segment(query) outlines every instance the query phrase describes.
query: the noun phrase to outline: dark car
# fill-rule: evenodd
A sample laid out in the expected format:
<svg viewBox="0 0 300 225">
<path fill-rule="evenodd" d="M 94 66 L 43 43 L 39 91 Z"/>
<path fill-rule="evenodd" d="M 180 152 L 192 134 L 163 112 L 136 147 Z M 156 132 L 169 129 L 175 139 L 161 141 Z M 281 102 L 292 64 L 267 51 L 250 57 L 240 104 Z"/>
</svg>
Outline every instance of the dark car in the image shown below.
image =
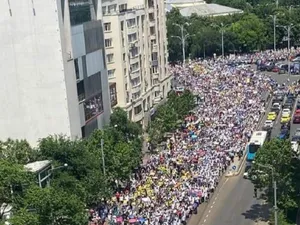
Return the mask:
<svg viewBox="0 0 300 225">
<path fill-rule="evenodd" d="M 266 66 L 266 70 L 269 72 L 271 72 L 275 66 L 275 64 L 273 63 L 268 64 Z"/>
<path fill-rule="evenodd" d="M 291 110 L 292 110 L 293 106 L 293 103 L 289 102 L 284 104 L 283 108 L 287 108 Z"/>
<path fill-rule="evenodd" d="M 288 139 L 290 135 L 290 133 L 289 129 L 282 129 L 279 135 L 278 134 L 278 138 L 283 140 L 284 139 Z"/>
<path fill-rule="evenodd" d="M 300 128 L 297 128 L 292 138 L 292 141 L 298 141 L 296 142 L 300 141 Z"/>
<path fill-rule="evenodd" d="M 273 103 L 276 102 L 282 102 L 284 98 L 284 94 L 276 94 L 273 99 L 272 101 Z"/>
<path fill-rule="evenodd" d="M 278 72 L 279 74 L 283 74 L 287 72 L 288 72 L 288 65 L 286 64 L 282 64 L 284 65 L 279 66 L 279 71 Z"/>
<path fill-rule="evenodd" d="M 295 115 L 293 118 L 293 123 L 296 124 L 300 123 L 300 115 Z"/>
</svg>

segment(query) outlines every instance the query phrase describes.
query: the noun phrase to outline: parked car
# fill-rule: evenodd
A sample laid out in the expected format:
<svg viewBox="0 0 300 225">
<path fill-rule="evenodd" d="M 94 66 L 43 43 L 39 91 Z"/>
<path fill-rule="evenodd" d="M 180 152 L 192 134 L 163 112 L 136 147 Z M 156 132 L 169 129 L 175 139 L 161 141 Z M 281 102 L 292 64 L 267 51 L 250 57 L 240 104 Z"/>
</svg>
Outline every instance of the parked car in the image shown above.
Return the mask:
<svg viewBox="0 0 300 225">
<path fill-rule="evenodd" d="M 278 136 L 279 139 L 288 139 L 290 135 L 290 133 L 289 129 L 282 129 L 280 132 L 280 134 Z"/>
</svg>

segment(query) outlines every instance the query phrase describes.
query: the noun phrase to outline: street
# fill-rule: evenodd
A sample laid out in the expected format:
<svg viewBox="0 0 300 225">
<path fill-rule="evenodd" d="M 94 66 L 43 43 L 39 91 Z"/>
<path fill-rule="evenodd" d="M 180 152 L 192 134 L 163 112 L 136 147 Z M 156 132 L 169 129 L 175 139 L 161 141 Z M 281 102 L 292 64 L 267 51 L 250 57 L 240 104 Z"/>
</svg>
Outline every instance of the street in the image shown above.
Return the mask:
<svg viewBox="0 0 300 225">
<path fill-rule="evenodd" d="M 223 178 L 220 183 L 218 190 L 208 204 L 208 205 L 203 213 L 199 213 L 199 218 L 197 224 L 193 220 L 189 225 L 250 225 L 257 224 L 258 220 L 261 223 L 268 221 L 267 215 L 268 217 L 269 206 L 261 199 L 254 198 L 254 188 L 251 181 L 243 178 L 243 172 L 241 172 L 239 176 L 228 178 Z M 279 115 L 274 125 L 272 133 L 272 137 L 277 137 L 280 131 L 281 124 L 280 123 L 280 115 Z M 280 83 L 286 82 L 288 76 L 284 75 L 272 74 L 272 77 Z M 300 125 L 291 124 L 291 137 Z M 266 119 L 266 116 L 270 110 L 271 104 L 270 104 L 266 112 L 265 117 L 259 127 L 261 127 Z M 290 82 L 298 80 L 300 76 L 290 76 Z"/>
</svg>

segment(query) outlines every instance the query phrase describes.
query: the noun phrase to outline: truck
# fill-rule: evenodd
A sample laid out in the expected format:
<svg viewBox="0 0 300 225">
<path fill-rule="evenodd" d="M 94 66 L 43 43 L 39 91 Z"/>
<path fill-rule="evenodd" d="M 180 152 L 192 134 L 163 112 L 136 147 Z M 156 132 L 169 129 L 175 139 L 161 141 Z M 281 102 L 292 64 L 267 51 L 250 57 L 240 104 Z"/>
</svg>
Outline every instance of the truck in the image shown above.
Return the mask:
<svg viewBox="0 0 300 225">
<path fill-rule="evenodd" d="M 253 161 L 257 152 L 260 147 L 262 147 L 268 136 L 268 132 L 266 131 L 255 131 L 252 135 L 249 142 L 247 146 L 247 161 L 249 162 Z"/>
</svg>

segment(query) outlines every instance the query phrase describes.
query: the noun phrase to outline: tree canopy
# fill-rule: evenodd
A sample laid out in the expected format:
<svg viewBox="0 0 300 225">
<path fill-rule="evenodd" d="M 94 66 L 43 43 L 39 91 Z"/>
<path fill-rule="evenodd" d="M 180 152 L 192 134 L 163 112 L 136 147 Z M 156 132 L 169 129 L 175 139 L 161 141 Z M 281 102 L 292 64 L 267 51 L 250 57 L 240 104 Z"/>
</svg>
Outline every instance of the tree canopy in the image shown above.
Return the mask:
<svg viewBox="0 0 300 225">
<path fill-rule="evenodd" d="M 277 204 L 284 218 L 291 222 L 295 222 L 297 211 L 299 207 L 300 199 L 300 177 L 299 173 L 300 169 L 298 156 L 296 156 L 291 147 L 290 140 L 281 140 L 274 138 L 269 142 L 265 143 L 263 147 L 259 150 L 255 158 L 255 162 L 251 171 L 251 176 L 256 178 L 253 181 L 255 185 L 262 188 L 267 187 L 267 192 L 268 200 L 272 205 L 274 201 L 273 182 L 273 178 L 277 183 Z M 274 172 L 274 178 L 272 175 L 272 167 Z"/>
<path fill-rule="evenodd" d="M 212 0 L 207 3 L 215 3 L 228 6 L 235 8 L 242 9 L 245 13 L 225 16 L 211 17 L 204 17 L 193 14 L 189 17 L 183 17 L 178 9 L 174 8 L 171 12 L 167 13 L 167 21 L 169 56 L 170 61 L 182 60 L 182 45 L 180 40 L 173 36 L 181 36 L 179 27 L 173 24 L 184 25 L 185 30 L 185 34 L 190 34 L 190 36 L 186 41 L 186 57 L 191 56 L 192 58 L 208 56 L 211 57 L 215 53 L 220 55 L 222 50 L 221 45 L 221 26 L 224 25 L 224 46 L 225 54 L 240 52 L 250 52 L 263 50 L 273 48 L 273 23 L 272 14 L 277 16 L 276 25 L 287 25 L 291 23 L 295 25 L 292 31 L 291 38 L 291 45 L 298 45 L 300 38 L 299 26 L 300 22 L 300 7 L 289 7 L 292 5 L 298 5 L 297 0 L 279 1 L 279 6 L 277 9 L 274 0 L 267 0 L 263 1 L 253 0 Z M 276 31 L 276 42 L 277 48 L 283 48 L 287 47 L 286 38 L 287 34 L 285 30 L 278 27 Z"/>
<path fill-rule="evenodd" d="M 119 184 L 127 181 L 134 170 L 139 166 L 142 156 L 142 130 L 141 126 L 129 120 L 125 111 L 117 107 L 113 112 L 110 119 L 110 124 L 102 130 L 95 130 L 88 138 L 73 140 L 65 136 L 59 135 L 51 135 L 40 140 L 37 148 L 33 148 L 24 140 L 8 140 L 0 143 L 0 207 L 13 211 L 13 216 L 10 220 L 15 225 L 37 225 L 41 224 L 50 225 L 80 225 L 86 223 L 87 219 L 87 214 L 86 209 L 99 204 L 103 199 L 111 196 L 114 191 L 118 189 Z M 45 188 L 38 187 L 36 175 L 24 169 L 24 165 L 37 160 L 51 160 L 54 168 L 51 173 L 50 186 Z M 0 225 L 4 224 L 5 219 L 4 216 L 5 210 L 0 210 Z M 103 156 L 102 149 L 101 142 L 103 142 Z"/>
</svg>

